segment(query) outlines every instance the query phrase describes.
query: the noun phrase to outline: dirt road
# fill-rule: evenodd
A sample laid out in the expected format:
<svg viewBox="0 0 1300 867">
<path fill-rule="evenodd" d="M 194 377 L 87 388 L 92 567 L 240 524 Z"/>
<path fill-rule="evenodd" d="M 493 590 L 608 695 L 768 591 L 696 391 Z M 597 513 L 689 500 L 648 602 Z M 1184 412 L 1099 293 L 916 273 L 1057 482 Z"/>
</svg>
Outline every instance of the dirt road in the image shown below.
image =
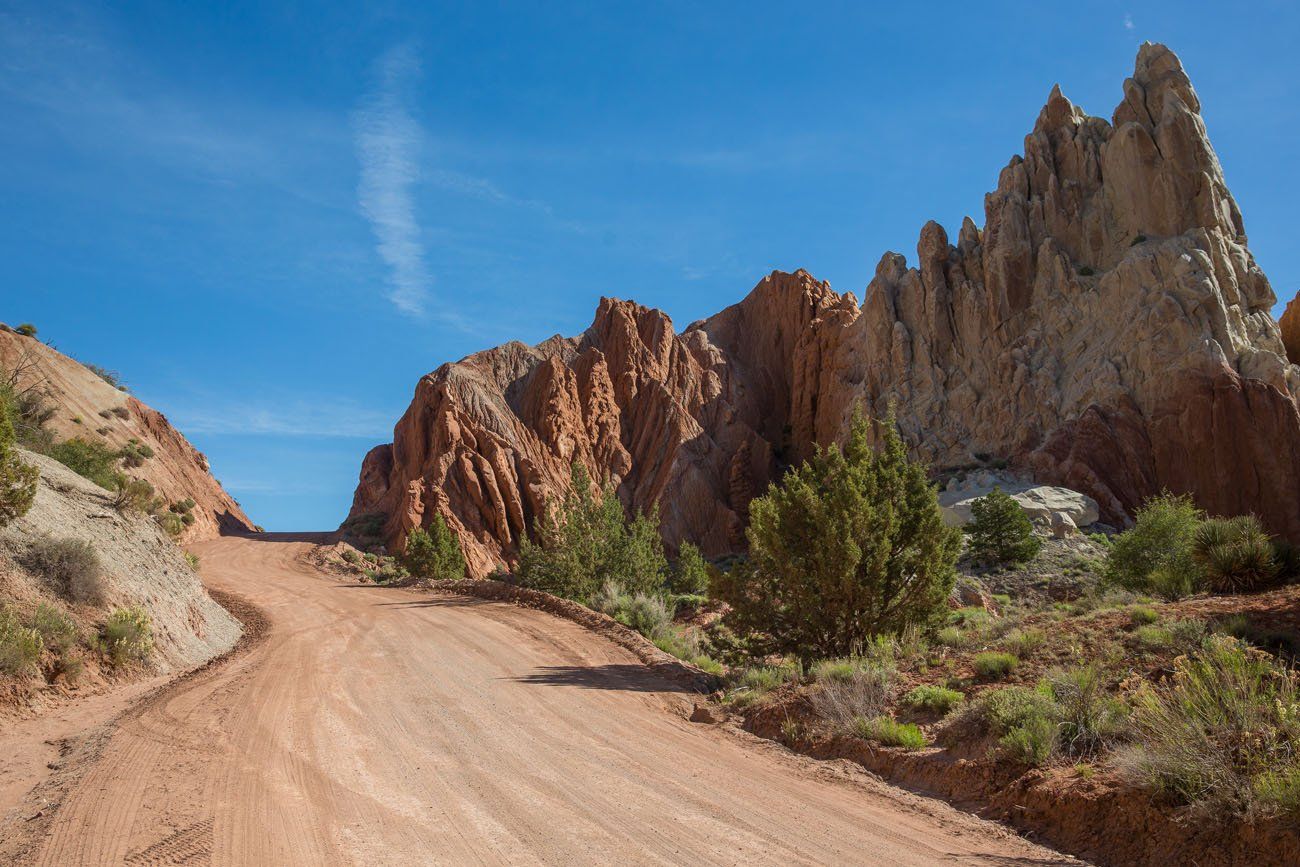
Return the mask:
<svg viewBox="0 0 1300 867">
<path fill-rule="evenodd" d="M 264 638 L 249 650 L 166 691 L 120 721 L 98 759 L 67 795 L 34 854 L 37 864 L 610 864 L 936 864 L 1040 864 L 1066 861 L 995 826 L 880 784 L 845 767 L 792 757 L 776 746 L 683 719 L 686 697 L 649 675 L 629 653 L 563 619 L 505 604 L 358 585 L 314 572 L 300 559 L 306 543 L 272 535 L 259 540 L 228 538 L 200 545 L 205 583 L 258 604 L 269 621 Z"/>
</svg>

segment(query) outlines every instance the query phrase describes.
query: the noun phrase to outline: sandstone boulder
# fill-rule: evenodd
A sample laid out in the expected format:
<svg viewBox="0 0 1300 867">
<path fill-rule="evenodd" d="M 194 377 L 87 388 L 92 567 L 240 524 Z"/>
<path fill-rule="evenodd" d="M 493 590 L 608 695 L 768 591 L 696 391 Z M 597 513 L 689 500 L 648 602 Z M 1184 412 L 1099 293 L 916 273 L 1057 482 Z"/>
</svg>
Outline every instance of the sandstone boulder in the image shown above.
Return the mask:
<svg viewBox="0 0 1300 867">
<path fill-rule="evenodd" d="M 992 492 L 995 487 L 1010 495 L 1026 512 L 1032 521 L 1052 530 L 1054 534 L 1068 533 L 1068 528 L 1075 528 L 1095 523 L 1099 518 L 1098 503 L 1086 494 L 1061 487 L 1042 485 L 1008 474 L 999 474 L 984 472 L 968 478 L 965 482 L 953 482 L 938 496 L 945 523 L 949 526 L 960 527 L 970 522 L 973 503 Z"/>
</svg>

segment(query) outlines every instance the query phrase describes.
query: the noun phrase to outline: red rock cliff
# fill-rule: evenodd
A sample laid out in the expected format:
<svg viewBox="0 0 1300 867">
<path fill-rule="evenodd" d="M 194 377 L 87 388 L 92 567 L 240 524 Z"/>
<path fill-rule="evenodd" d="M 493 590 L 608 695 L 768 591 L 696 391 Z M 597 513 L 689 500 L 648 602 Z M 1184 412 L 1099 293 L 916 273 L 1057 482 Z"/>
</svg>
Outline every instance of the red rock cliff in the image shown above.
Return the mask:
<svg viewBox="0 0 1300 867">
<path fill-rule="evenodd" d="M 985 200 L 985 228 L 965 220 L 954 244 L 935 222 L 921 229 L 915 268 L 894 252 L 883 256 L 861 304 L 800 272 L 767 276 L 743 301 L 677 335 L 666 315 L 629 302 L 603 299 L 586 334 L 529 347 L 515 343 L 477 354 L 424 376 L 390 444 L 366 455 L 351 514 L 383 512 L 393 545 L 439 510 L 462 537 L 471 569 L 480 575 L 509 560 L 544 503 L 567 485 L 569 463 L 579 459 L 598 477 L 612 478 L 626 506 L 644 509 L 658 503 L 667 540 L 692 539 L 713 555 L 739 547 L 749 502 L 788 463 L 841 436 L 856 406 L 881 414 L 894 403 L 901 428 L 918 453 L 941 466 L 968 465 L 976 455 L 1000 455 L 1046 481 L 1079 489 L 1098 499 L 1104 519 L 1121 524 L 1140 501 L 1164 488 L 1192 494 L 1213 513 L 1257 512 L 1273 530 L 1300 541 L 1300 412 L 1300 370 L 1289 363 L 1278 326 L 1269 313 L 1275 296 L 1248 249 L 1243 223 L 1202 123 L 1198 98 L 1173 52 L 1147 43 L 1110 122 L 1084 114 L 1055 87 L 1025 143 Z"/>
</svg>

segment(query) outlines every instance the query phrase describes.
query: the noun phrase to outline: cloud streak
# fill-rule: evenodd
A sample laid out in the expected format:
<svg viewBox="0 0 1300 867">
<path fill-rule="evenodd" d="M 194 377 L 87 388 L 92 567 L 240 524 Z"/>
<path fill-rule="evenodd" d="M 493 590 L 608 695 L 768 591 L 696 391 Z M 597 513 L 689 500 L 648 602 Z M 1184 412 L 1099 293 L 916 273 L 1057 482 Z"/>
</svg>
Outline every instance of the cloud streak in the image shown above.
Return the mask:
<svg viewBox="0 0 1300 867">
<path fill-rule="evenodd" d="M 417 157 L 424 133 L 405 105 L 405 93 L 420 71 L 419 60 L 410 46 L 399 46 L 382 55 L 377 65 L 378 84 L 354 114 L 355 145 L 360 167 L 358 205 L 376 236 L 378 255 L 389 268 L 387 297 L 400 311 L 413 316 L 423 315 L 433 277 L 428 270 L 411 188 L 419 177 Z"/>
</svg>

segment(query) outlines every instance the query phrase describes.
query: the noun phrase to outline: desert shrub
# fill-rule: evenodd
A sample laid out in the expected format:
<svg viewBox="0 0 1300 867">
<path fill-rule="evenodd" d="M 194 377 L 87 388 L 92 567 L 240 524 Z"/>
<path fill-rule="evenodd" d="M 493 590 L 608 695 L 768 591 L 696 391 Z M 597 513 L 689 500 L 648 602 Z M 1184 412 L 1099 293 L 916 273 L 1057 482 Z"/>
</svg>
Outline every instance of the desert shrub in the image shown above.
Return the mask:
<svg viewBox="0 0 1300 867">
<path fill-rule="evenodd" d="M 881 715 L 872 718 L 860 717 L 853 722 L 852 731 L 859 737 L 888 746 L 903 747 L 907 749 L 923 749 L 926 745 L 926 741 L 919 727 L 914 724 L 900 723 L 890 717 Z"/>
<path fill-rule="evenodd" d="M 750 666 L 737 671 L 732 679 L 731 690 L 728 694 L 728 700 L 738 705 L 750 704 L 775 689 L 786 683 L 799 680 L 802 673 L 800 666 Z"/>
<path fill-rule="evenodd" d="M 852 658 L 820 660 L 812 665 L 811 672 L 813 679 L 818 682 L 850 680 L 862 667 L 862 661 Z"/>
<path fill-rule="evenodd" d="M 188 514 L 195 508 L 196 504 L 194 500 L 188 497 L 184 499 L 173 503 L 168 509 L 179 514 Z"/>
<path fill-rule="evenodd" d="M 0 607 L 0 673 L 16 677 L 21 676 L 38 669 L 43 649 L 43 640 L 39 630 L 24 626 L 16 615 L 7 608 Z"/>
<path fill-rule="evenodd" d="M 968 707 L 963 715 L 983 730 L 995 735 L 1001 735 L 1036 718 L 1056 719 L 1057 709 L 1051 696 L 1042 691 L 1026 687 L 1013 686 L 999 689 L 991 689 L 980 694 Z"/>
<path fill-rule="evenodd" d="M 116 468 L 120 455 L 103 441 L 76 437 L 53 445 L 49 451 L 50 456 L 85 478 L 106 489 L 112 490 L 117 476 Z"/>
<path fill-rule="evenodd" d="M 911 462 L 891 417 L 877 426 L 881 448 L 871 447 L 869 423 L 857 416 L 843 450 L 837 444 L 822 450 L 750 504 L 749 560 L 713 582 L 718 595 L 733 607 L 729 616 L 740 631 L 766 636 L 771 649 L 811 658 L 853 655 L 874 635 L 900 632 L 911 625 L 933 623 L 941 614 L 955 580 L 954 565 L 960 546 L 960 532 L 945 526 L 924 464 Z"/>
<path fill-rule="evenodd" d="M 614 615 L 616 619 L 645 636 L 654 636 L 672 622 L 672 613 L 663 599 L 657 596 L 648 596 L 643 593 L 637 593 L 629 598 L 628 606 Z"/>
<path fill-rule="evenodd" d="M 387 557 L 377 558 L 374 562 L 374 568 L 364 570 L 364 575 L 376 584 L 388 584 L 399 583 L 411 577 L 407 571 L 394 557 Z"/>
<path fill-rule="evenodd" d="M 1052 719 L 1045 717 L 1032 717 L 1008 731 L 998 741 L 1005 755 L 1015 761 L 1034 767 L 1044 764 L 1055 755 L 1058 742 L 1058 726 Z"/>
<path fill-rule="evenodd" d="M 154 457 L 155 453 L 152 447 L 133 438 L 119 450 L 119 457 L 128 468 L 136 468 L 142 466 L 145 461 Z"/>
<path fill-rule="evenodd" d="M 109 616 L 103 630 L 103 644 L 111 662 L 115 665 L 122 665 L 132 661 L 142 661 L 148 658 L 153 649 L 153 637 L 152 620 L 146 611 L 137 605 L 127 608 L 114 610 Z"/>
<path fill-rule="evenodd" d="M 192 526 L 196 522 L 196 518 L 192 512 L 185 512 L 178 516 L 182 525 L 186 527 Z"/>
<path fill-rule="evenodd" d="M 20 562 L 31 572 L 43 579 L 45 583 L 67 598 L 79 603 L 96 604 L 102 602 L 104 593 L 103 568 L 98 554 L 89 542 L 70 538 L 41 537 L 34 540 L 20 558 Z"/>
<path fill-rule="evenodd" d="M 1273 585 L 1277 579 L 1280 569 L 1275 557 L 1271 538 L 1253 515 L 1244 515 L 1226 519 L 1215 518 L 1204 521 L 1194 533 L 1193 558 L 1202 569 L 1208 589 L 1217 593 L 1237 593 L 1258 591 Z"/>
<path fill-rule="evenodd" d="M 951 626 L 940 629 L 935 636 L 936 643 L 943 646 L 957 648 L 962 646 L 968 642 L 968 634 L 960 628 L 955 626 Z"/>
<path fill-rule="evenodd" d="M 1161 624 L 1144 625 L 1135 630 L 1134 635 L 1139 645 L 1150 650 L 1184 653 L 1201 648 L 1209 632 L 1209 627 L 1202 620 L 1180 619 Z"/>
<path fill-rule="evenodd" d="M 1135 626 L 1140 626 L 1154 624 L 1160 619 L 1160 615 L 1155 609 L 1148 606 L 1134 606 L 1129 611 L 1129 616 L 1131 624 Z"/>
<path fill-rule="evenodd" d="M 185 525 L 180 515 L 170 512 L 166 512 L 155 516 L 155 520 L 159 525 L 168 535 L 174 539 L 179 537 L 185 529 Z"/>
<path fill-rule="evenodd" d="M 1057 730 L 1058 742 L 1065 751 L 1073 755 L 1091 755 L 1112 742 L 1124 731 L 1127 721 L 1127 706 L 1107 692 L 1105 679 L 1098 665 L 1090 664 L 1084 666 L 1051 672 L 1044 680 L 1044 687 L 1056 704 Z"/>
<path fill-rule="evenodd" d="M 913 709 L 943 714 L 947 713 L 964 701 L 964 695 L 960 691 L 935 685 L 926 684 L 915 687 L 903 696 L 902 702 Z"/>
<path fill-rule="evenodd" d="M 50 391 L 38 376 L 34 382 L 24 382 L 24 373 L 34 368 L 38 362 L 23 352 L 11 367 L 0 368 L 0 410 L 7 418 L 18 444 L 33 451 L 47 454 L 53 444 L 53 435 L 45 426 L 55 416 L 59 409 L 50 399 Z"/>
<path fill-rule="evenodd" d="M 132 513 L 149 513 L 156 503 L 154 487 L 147 480 L 134 478 L 119 473 L 114 476 L 110 490 L 112 494 L 112 504 L 115 509 L 123 514 Z"/>
<path fill-rule="evenodd" d="M 846 678 L 826 680 L 810 695 L 814 710 L 837 731 L 847 731 L 853 724 L 854 719 L 862 717 L 872 718 L 884 712 L 892 689 L 894 670 L 882 667 L 867 667 L 858 669 Z"/>
<path fill-rule="evenodd" d="M 22 323 L 15 328 L 14 331 L 19 334 L 26 337 L 33 338 L 38 334 L 38 329 L 33 323 Z"/>
<path fill-rule="evenodd" d="M 350 548 L 343 551 L 342 555 L 342 559 L 349 564 L 356 565 L 364 561 L 360 552 Z"/>
<path fill-rule="evenodd" d="M 197 555 L 191 552 L 185 551 L 187 552 L 183 552 L 185 560 L 191 569 L 197 572 L 199 569 L 201 561 Z"/>
<path fill-rule="evenodd" d="M 709 584 L 708 564 L 696 546 L 685 541 L 680 547 L 677 560 L 669 575 L 669 588 L 672 592 L 680 594 L 702 594 L 707 591 Z"/>
<path fill-rule="evenodd" d="M 1273 542 L 1274 559 L 1278 567 L 1278 581 L 1282 583 L 1291 583 L 1300 578 L 1300 547 L 1284 539 L 1276 538 Z"/>
<path fill-rule="evenodd" d="M 1188 497 L 1165 493 L 1146 501 L 1136 514 L 1134 526 L 1114 539 L 1108 553 L 1105 577 L 1108 582 L 1130 590 L 1150 592 L 1167 599 L 1176 600 L 1197 591 L 1202 583 L 1202 571 L 1192 556 L 1196 532 L 1204 516 Z"/>
<path fill-rule="evenodd" d="M 1081 276 L 1094 276 L 1096 272 L 1091 266 L 1086 266 L 1086 265 L 1077 269 L 1077 273 Z"/>
<path fill-rule="evenodd" d="M 548 504 L 546 515 L 535 522 L 534 531 L 535 541 L 526 538 L 521 544 L 517 574 L 522 585 L 586 603 L 608 579 L 617 581 L 630 592 L 658 593 L 665 583 L 667 564 L 657 526 L 657 513 L 637 515 L 628 521 L 612 486 L 607 484 L 598 497 L 585 467 L 576 461 L 571 468 L 571 489 L 559 502 Z"/>
<path fill-rule="evenodd" d="M 0 413 L 0 527 L 6 526 L 27 513 L 35 499 L 39 472 L 37 468 L 24 462 L 19 458 L 16 447 L 16 436 L 11 419 L 12 411 L 7 405 Z M 4 399 L 8 405 L 10 398 L 5 394 Z"/>
<path fill-rule="evenodd" d="M 1023 659 L 1031 655 L 1045 643 L 1047 634 L 1041 629 L 1026 629 L 1012 632 L 1005 639 L 1007 650 L 1017 658 Z"/>
<path fill-rule="evenodd" d="M 1002 679 L 1012 672 L 1018 665 L 1017 657 L 1009 653 L 994 651 L 986 651 L 976 655 L 973 660 L 973 665 L 977 673 L 985 679 Z"/>
<path fill-rule="evenodd" d="M 119 405 L 111 408 L 110 412 L 115 416 L 123 420 L 129 418 L 131 414 L 129 408 L 124 405 Z"/>
<path fill-rule="evenodd" d="M 450 529 L 442 515 L 435 513 L 428 529 L 413 528 L 408 534 L 401 563 L 409 573 L 419 579 L 432 580 L 457 580 L 465 577 L 466 566 L 459 541 Z"/>
<path fill-rule="evenodd" d="M 973 561 L 988 564 L 1019 564 L 1033 559 L 1041 551 L 1042 541 L 1034 534 L 1032 523 L 1021 505 L 997 486 L 993 491 L 973 503 L 971 509 L 972 520 L 965 529 L 969 539 L 969 550 Z"/>
<path fill-rule="evenodd" d="M 59 654 L 64 654 L 78 642 L 79 632 L 74 622 L 67 615 L 50 605 L 43 603 L 37 607 L 32 620 L 32 627 L 40 634 L 44 646 Z"/>
<path fill-rule="evenodd" d="M 1295 805 L 1296 782 L 1300 780 L 1300 694 L 1294 673 L 1263 652 L 1247 648 L 1228 636 L 1214 636 L 1200 650 L 1176 661 L 1173 677 L 1158 686 L 1144 685 L 1133 698 L 1135 743 L 1121 758 L 1120 767 L 1140 782 L 1179 801 L 1213 811 L 1243 815 Z"/>
</svg>

